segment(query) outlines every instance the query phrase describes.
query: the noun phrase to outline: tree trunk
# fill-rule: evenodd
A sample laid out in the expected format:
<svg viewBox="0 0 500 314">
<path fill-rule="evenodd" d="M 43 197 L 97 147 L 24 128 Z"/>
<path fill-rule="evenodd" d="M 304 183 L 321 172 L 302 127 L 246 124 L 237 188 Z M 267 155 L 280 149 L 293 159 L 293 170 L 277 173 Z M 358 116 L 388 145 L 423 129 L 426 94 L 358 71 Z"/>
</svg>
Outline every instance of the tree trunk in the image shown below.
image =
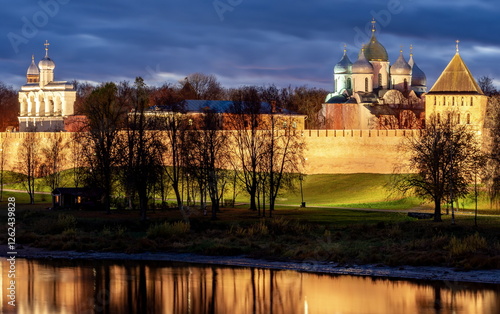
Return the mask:
<svg viewBox="0 0 500 314">
<path fill-rule="evenodd" d="M 440 222 L 442 221 L 441 216 L 441 200 L 439 199 L 435 199 L 434 202 L 435 204 L 434 219 L 435 222 Z"/>
</svg>

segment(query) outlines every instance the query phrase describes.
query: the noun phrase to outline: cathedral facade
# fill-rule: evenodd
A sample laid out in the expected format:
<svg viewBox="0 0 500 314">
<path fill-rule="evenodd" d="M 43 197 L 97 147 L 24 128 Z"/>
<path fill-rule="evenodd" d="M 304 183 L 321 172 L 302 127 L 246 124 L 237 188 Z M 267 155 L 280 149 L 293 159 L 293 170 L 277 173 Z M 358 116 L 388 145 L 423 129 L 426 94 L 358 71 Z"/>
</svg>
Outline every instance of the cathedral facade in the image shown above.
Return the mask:
<svg viewBox="0 0 500 314">
<path fill-rule="evenodd" d="M 19 121 L 19 131 L 23 132 L 30 131 L 46 132 L 61 131 L 65 129 L 64 121 L 68 117 L 74 115 L 74 105 L 76 98 L 76 92 L 74 86 L 65 81 L 54 81 L 54 74 L 55 64 L 48 54 L 48 50 L 49 43 L 45 42 L 45 56 L 36 66 L 33 55 L 32 61 L 27 71 L 27 83 L 20 88 L 19 95 L 20 110 L 18 119 Z"/>
<path fill-rule="evenodd" d="M 412 51 L 408 62 L 401 51 L 396 61 L 391 66 L 386 48 L 377 40 L 375 22 L 373 20 L 372 35 L 369 42 L 360 49 L 356 62 L 352 63 L 344 48 L 344 55 L 334 68 L 334 91 L 327 96 L 320 112 L 320 117 L 324 122 L 323 127 L 327 129 L 410 129 L 421 128 L 425 120 L 424 103 L 422 95 L 427 92 L 427 85 L 425 73 L 415 63 Z"/>
</svg>

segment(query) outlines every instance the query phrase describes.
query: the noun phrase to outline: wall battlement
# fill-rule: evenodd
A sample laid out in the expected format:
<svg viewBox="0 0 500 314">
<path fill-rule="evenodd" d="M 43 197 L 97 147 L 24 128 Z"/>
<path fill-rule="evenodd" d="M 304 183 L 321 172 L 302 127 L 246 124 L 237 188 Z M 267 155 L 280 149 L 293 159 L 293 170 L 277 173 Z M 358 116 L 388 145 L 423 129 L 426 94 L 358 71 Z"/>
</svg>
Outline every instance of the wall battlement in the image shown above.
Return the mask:
<svg viewBox="0 0 500 314">
<path fill-rule="evenodd" d="M 396 137 L 417 136 L 421 134 L 422 130 L 420 129 L 399 129 L 377 130 L 370 130 L 362 129 L 364 130 L 348 129 L 341 130 L 335 129 L 319 129 L 317 130 L 304 130 L 303 135 L 307 137 L 316 137 L 320 138 L 337 137 L 380 137 Z"/>
<path fill-rule="evenodd" d="M 302 130 L 306 146 L 305 156 L 306 160 L 304 174 L 341 173 L 392 173 L 396 164 L 404 158 L 399 149 L 401 142 L 405 136 L 418 136 L 422 130 L 326 130 Z M 17 153 L 19 145 L 29 133 L 21 132 L 0 133 L 0 143 L 5 141 L 4 155 L 6 162 L 4 166 L 4 170 L 15 170 L 18 162 Z M 34 137 L 40 140 L 40 144 L 45 145 L 52 137 L 61 136 L 65 142 L 70 142 L 75 133 L 67 132 L 34 132 Z M 66 164 L 62 166 L 63 169 L 72 168 L 72 162 L 68 150 L 68 156 L 65 160 Z M 227 133 L 232 131 L 222 131 Z"/>
</svg>

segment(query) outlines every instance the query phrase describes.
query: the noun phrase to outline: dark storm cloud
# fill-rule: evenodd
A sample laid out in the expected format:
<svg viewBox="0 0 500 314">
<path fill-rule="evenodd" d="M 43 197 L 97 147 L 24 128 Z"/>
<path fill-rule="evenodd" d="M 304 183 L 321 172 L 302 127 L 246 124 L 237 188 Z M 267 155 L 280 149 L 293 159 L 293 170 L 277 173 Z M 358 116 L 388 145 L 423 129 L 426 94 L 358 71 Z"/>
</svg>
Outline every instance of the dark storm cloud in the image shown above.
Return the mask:
<svg viewBox="0 0 500 314">
<path fill-rule="evenodd" d="M 454 54 L 454 39 L 460 39 L 463 58 L 476 76 L 487 75 L 500 78 L 500 72 L 490 66 L 498 61 L 495 47 L 500 47 L 499 39 L 493 35 L 500 31 L 496 18 L 499 10 L 492 1 L 414 1 L 410 0 L 358 1 L 330 1 L 322 0 L 289 2 L 280 0 L 270 1 L 259 0 L 171 1 L 103 1 L 49 0 L 37 2 L 22 0 L 12 3 L 0 13 L 2 41 L 0 81 L 17 86 L 24 83 L 24 74 L 34 52 L 37 60 L 43 57 L 45 39 L 50 40 L 50 55 L 56 63 L 56 79 L 102 82 L 112 80 L 132 80 L 137 76 L 142 76 L 151 84 L 176 81 L 193 72 L 214 73 L 223 84 L 233 86 L 243 84 L 307 85 L 331 89 L 333 67 L 342 55 L 343 43 L 347 44 L 350 58 L 355 61 L 361 42 L 370 35 L 370 21 L 373 15 L 379 20 L 377 26 L 378 38 L 388 51 L 391 61 L 396 60 L 401 44 L 408 59 L 408 45 L 413 44 L 416 62 L 428 75 L 430 85 Z M 26 20 L 36 24 L 36 34 L 23 34 Z M 10 34 L 15 34 L 24 39 L 14 45 Z M 55 3 L 58 7 L 51 14 L 47 7 Z M 48 17 L 45 25 L 43 19 L 44 11 Z"/>
</svg>

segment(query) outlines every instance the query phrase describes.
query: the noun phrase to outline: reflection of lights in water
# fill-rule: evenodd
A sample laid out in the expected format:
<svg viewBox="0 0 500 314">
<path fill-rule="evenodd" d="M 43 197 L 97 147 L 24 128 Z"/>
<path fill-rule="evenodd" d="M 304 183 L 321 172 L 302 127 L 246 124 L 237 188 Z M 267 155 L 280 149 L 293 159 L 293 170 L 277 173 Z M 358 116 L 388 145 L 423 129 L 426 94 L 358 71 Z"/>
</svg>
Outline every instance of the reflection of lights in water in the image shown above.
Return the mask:
<svg viewBox="0 0 500 314">
<path fill-rule="evenodd" d="M 51 313 L 60 312 L 62 308 L 74 313 L 108 310 L 112 313 L 126 313 L 147 295 L 147 305 L 166 313 L 264 313 L 271 305 L 270 292 L 274 301 L 280 300 L 278 313 L 296 313 L 303 309 L 303 313 L 363 313 L 368 310 L 374 314 L 417 313 L 433 307 L 436 301 L 440 301 L 443 309 L 449 309 L 448 313 L 500 313 L 497 301 L 500 295 L 496 290 L 483 286 L 458 288 L 442 287 L 417 281 L 374 279 L 369 277 L 335 276 L 301 273 L 290 271 L 273 271 L 262 269 L 199 267 L 169 267 L 147 266 L 144 275 L 138 275 L 141 264 L 118 264 L 95 262 L 90 265 L 83 263 L 79 266 L 58 266 L 56 262 L 46 261 L 42 263 L 20 259 L 15 262 L 20 274 L 31 274 L 16 279 L 17 309 L 19 313 Z M 7 276 L 6 259 L 2 258 L 0 283 L 5 286 Z M 5 309 L 6 298 L 4 294 L 0 299 Z M 146 291 L 137 290 L 145 283 Z"/>
</svg>

